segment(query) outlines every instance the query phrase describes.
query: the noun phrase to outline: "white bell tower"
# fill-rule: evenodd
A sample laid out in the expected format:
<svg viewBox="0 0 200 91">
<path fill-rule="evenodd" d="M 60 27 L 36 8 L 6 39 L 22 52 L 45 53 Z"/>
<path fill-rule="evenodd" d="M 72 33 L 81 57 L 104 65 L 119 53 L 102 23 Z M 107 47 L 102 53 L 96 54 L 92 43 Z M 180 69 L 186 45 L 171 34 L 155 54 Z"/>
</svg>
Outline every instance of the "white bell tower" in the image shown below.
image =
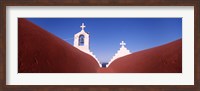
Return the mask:
<svg viewBox="0 0 200 91">
<path fill-rule="evenodd" d="M 86 27 L 83 22 L 81 26 L 80 26 L 82 30 L 78 33 L 74 35 L 74 46 L 81 50 L 85 52 L 89 52 L 89 34 L 84 31 L 84 28 Z"/>
<path fill-rule="evenodd" d="M 90 45 L 89 40 L 89 34 L 85 32 L 84 28 L 86 27 L 83 22 L 82 25 L 79 27 L 81 27 L 81 31 L 74 35 L 74 47 L 75 47 L 84 52 L 90 55 L 95 58 L 98 63 L 100 67 L 102 67 L 100 63 L 96 57 L 90 50 L 90 48 L 89 50 L 90 46 L 89 43 Z"/>
</svg>

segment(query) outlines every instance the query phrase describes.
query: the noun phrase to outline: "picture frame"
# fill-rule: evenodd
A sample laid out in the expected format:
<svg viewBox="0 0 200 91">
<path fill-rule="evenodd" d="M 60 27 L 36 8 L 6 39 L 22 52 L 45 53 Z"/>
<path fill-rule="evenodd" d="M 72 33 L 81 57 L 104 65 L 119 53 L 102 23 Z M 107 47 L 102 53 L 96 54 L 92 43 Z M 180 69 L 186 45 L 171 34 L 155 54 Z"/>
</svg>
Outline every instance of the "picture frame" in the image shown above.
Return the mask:
<svg viewBox="0 0 200 91">
<path fill-rule="evenodd" d="M 0 50 L 1 48 L 0 55 L 0 82 L 1 86 L 0 89 L 5 90 L 28 90 L 33 91 L 42 90 L 40 91 L 47 90 L 60 90 L 64 91 L 71 90 L 79 90 L 77 91 L 86 90 L 114 90 L 118 90 L 122 91 L 127 90 L 143 90 L 141 91 L 147 90 L 145 91 L 152 90 L 188 90 L 192 91 L 193 90 L 195 91 L 200 90 L 200 69 L 199 62 L 200 64 L 199 55 L 200 36 L 199 23 L 199 4 L 200 4 L 199 0 L 176 0 L 172 1 L 168 0 L 159 0 L 147 1 L 143 0 L 139 1 L 129 0 L 126 1 L 122 0 L 115 0 L 117 1 L 110 0 L 100 1 L 96 0 L 86 1 L 82 0 L 72 1 L 43 1 L 34 0 L 30 1 L 22 0 L 18 1 L 13 0 L 7 1 L 5 0 L 0 2 L 1 14 L 1 18 L 0 16 L 1 21 L 0 42 Z M 104 85 L 66 85 L 68 86 L 62 85 L 11 85 L 6 85 L 6 45 L 6 15 L 6 6 L 194 6 L 194 50 L 194 63 L 195 61 L 194 68 L 194 85 L 152 85 L 108 85 L 110 86 Z"/>
</svg>

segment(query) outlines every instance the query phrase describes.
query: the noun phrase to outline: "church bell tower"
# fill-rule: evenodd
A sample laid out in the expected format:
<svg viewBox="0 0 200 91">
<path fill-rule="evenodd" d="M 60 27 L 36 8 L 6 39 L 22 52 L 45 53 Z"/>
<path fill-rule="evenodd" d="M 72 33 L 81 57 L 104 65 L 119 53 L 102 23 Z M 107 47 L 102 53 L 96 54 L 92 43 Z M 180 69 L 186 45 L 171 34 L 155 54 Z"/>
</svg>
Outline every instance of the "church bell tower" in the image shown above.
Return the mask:
<svg viewBox="0 0 200 91">
<path fill-rule="evenodd" d="M 83 22 L 82 25 L 79 27 L 81 27 L 81 31 L 74 35 L 74 47 L 75 47 L 84 52 L 90 55 L 94 58 L 95 58 L 101 68 L 101 65 L 97 58 L 96 57 L 90 50 L 89 47 L 90 49 L 89 45 L 90 47 L 89 42 L 89 34 L 85 32 L 84 28 L 86 27 L 84 24 Z"/>
<path fill-rule="evenodd" d="M 90 51 L 89 50 L 89 34 L 85 32 L 84 28 L 86 27 L 83 22 L 81 26 L 80 26 L 82 30 L 78 33 L 74 35 L 74 46 L 81 50 L 85 51 L 86 52 Z"/>
</svg>

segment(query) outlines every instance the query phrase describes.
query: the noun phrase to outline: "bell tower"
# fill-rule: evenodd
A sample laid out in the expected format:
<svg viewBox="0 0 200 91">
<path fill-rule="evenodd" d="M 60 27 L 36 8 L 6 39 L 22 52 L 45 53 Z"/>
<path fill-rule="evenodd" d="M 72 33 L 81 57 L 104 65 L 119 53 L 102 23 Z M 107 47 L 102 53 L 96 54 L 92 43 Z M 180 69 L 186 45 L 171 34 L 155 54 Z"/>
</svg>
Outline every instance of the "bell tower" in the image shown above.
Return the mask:
<svg viewBox="0 0 200 91">
<path fill-rule="evenodd" d="M 90 49 L 89 45 L 90 47 L 89 42 L 89 34 L 85 32 L 84 28 L 86 27 L 84 24 L 83 22 L 81 26 L 80 25 L 81 31 L 74 35 L 74 47 L 75 47 L 84 52 L 90 55 L 94 58 L 95 58 L 101 68 L 101 65 L 97 58 L 96 57 L 90 50 L 89 47 Z"/>
<path fill-rule="evenodd" d="M 89 34 L 85 32 L 84 28 L 86 27 L 83 22 L 82 25 L 79 27 L 81 27 L 81 31 L 78 33 L 74 35 L 74 46 L 81 50 L 88 51 L 89 51 Z"/>
</svg>

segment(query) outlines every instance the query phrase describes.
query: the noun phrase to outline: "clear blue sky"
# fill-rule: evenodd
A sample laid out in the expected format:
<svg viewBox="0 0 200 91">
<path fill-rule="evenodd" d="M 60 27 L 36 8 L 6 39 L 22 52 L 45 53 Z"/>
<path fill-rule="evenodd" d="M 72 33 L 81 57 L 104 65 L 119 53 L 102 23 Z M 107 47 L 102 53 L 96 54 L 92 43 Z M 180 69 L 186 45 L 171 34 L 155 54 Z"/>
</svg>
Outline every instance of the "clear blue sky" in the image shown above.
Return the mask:
<svg viewBox="0 0 200 91">
<path fill-rule="evenodd" d="M 127 44 L 126 46 L 132 53 L 157 46 L 176 40 L 182 38 L 182 18 L 83 18 L 33 18 L 29 18 L 27 19 L 44 29 L 50 32 L 64 40 L 73 45 L 73 36 L 81 30 L 80 26 L 82 22 L 84 22 L 86 26 L 85 31 L 90 33 L 90 49 L 96 56 L 101 62 L 106 62 L 110 61 L 110 60 L 118 50 L 120 47 L 119 43 L 123 40 Z"/>
</svg>

